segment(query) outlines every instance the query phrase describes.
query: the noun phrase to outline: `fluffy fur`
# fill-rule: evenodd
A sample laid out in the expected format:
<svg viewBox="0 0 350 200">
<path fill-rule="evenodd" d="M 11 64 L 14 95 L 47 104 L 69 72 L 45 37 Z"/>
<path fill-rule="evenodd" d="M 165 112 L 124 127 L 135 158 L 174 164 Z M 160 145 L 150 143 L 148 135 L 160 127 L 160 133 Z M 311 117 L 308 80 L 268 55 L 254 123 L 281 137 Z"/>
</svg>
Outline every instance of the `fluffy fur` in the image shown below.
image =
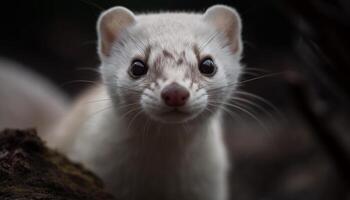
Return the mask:
<svg viewBox="0 0 350 200">
<path fill-rule="evenodd" d="M 228 195 L 227 184 L 228 161 L 222 139 L 220 106 L 228 100 L 234 92 L 242 69 L 239 63 L 242 51 L 240 18 L 234 9 L 224 6 L 212 6 L 204 14 L 190 13 L 170 13 L 148 14 L 135 16 L 132 12 L 122 7 L 113 8 L 103 13 L 98 21 L 99 45 L 99 54 L 101 58 L 101 71 L 103 83 L 83 97 L 72 111 L 56 130 L 57 135 L 53 136 L 50 144 L 65 152 L 73 159 L 82 162 L 101 176 L 105 182 L 109 190 L 113 192 L 117 199 L 128 200 L 139 199 L 226 200 Z M 185 105 L 176 109 L 166 106 L 160 96 L 162 89 L 174 81 L 190 91 L 190 97 Z M 135 58 L 144 61 L 149 68 L 146 76 L 136 79 L 129 76 L 130 65 Z M 198 64 L 206 57 L 212 57 L 217 67 L 217 73 L 212 77 L 205 77 L 198 69 Z"/>
<path fill-rule="evenodd" d="M 61 118 L 65 115 L 68 109 L 68 100 L 60 90 L 58 89 L 51 83 L 37 74 L 28 70 L 27 67 L 12 61 L 0 58 L 0 130 L 7 128 L 15 128 L 19 129 L 36 128 L 39 133 L 44 133 L 54 125 Z M 45 139 L 47 135 L 40 135 Z"/>
</svg>

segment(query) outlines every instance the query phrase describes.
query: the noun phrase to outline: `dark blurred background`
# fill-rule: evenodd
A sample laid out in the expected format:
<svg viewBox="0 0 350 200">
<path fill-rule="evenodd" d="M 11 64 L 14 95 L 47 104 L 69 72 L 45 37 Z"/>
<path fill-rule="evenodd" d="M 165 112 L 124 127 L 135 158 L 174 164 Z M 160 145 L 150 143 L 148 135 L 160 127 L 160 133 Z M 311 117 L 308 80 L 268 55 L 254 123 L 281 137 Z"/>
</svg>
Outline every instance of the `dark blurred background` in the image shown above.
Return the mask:
<svg viewBox="0 0 350 200">
<path fill-rule="evenodd" d="M 73 98 L 91 84 L 75 80 L 98 80 L 98 74 L 91 69 L 96 69 L 99 63 L 96 53 L 96 39 L 95 24 L 99 13 L 108 8 L 117 5 L 122 5 L 136 12 L 158 11 L 162 10 L 201 11 L 214 4 L 225 4 L 235 7 L 241 15 L 243 21 L 244 57 L 243 62 L 251 74 L 245 76 L 242 90 L 260 96 L 273 104 L 277 109 L 258 97 L 243 94 L 241 95 L 259 106 L 251 104 L 246 108 L 257 117 L 259 121 L 244 113 L 238 113 L 239 117 L 235 118 L 228 114 L 225 119 L 233 125 L 227 126 L 226 140 L 233 161 L 232 165 L 231 182 L 232 200 L 314 200 L 349 199 L 350 166 L 349 161 L 349 112 L 350 86 L 349 82 L 350 62 L 349 50 L 350 24 L 350 0 L 268 0 L 264 1 L 252 0 L 221 1 L 195 0 L 162 1 L 158 0 L 141 1 L 131 0 L 13 0 L 1 2 L 0 57 L 11 59 L 23 64 L 50 80 L 59 88 Z"/>
</svg>

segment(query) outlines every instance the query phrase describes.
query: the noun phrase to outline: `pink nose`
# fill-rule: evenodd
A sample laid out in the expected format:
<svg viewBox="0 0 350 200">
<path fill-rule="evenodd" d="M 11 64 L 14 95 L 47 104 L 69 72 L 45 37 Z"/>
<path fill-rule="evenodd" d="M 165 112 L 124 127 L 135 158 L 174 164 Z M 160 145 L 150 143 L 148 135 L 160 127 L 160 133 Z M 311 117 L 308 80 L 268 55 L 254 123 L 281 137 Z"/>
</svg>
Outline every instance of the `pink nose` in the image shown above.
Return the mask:
<svg viewBox="0 0 350 200">
<path fill-rule="evenodd" d="M 190 95 L 189 91 L 184 87 L 176 83 L 171 83 L 171 84 L 167 86 L 162 90 L 161 95 L 162 98 L 166 105 L 170 106 L 171 107 L 179 107 L 185 105 Z"/>
</svg>

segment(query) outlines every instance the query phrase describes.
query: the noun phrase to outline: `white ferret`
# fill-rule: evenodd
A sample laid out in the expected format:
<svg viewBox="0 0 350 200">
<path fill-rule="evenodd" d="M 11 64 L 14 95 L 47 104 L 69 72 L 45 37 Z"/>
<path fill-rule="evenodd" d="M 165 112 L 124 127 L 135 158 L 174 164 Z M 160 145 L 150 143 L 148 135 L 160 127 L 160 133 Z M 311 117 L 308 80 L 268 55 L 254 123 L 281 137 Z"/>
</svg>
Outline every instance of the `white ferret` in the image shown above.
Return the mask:
<svg viewBox="0 0 350 200">
<path fill-rule="evenodd" d="M 123 7 L 114 7 L 101 14 L 97 27 L 99 39 L 98 51 L 101 61 L 100 70 L 103 82 L 85 95 L 59 125 L 50 139 L 49 144 L 68 154 L 73 160 L 80 161 L 99 175 L 105 182 L 108 189 L 120 200 L 148 199 L 175 200 L 226 200 L 228 196 L 228 160 L 222 139 L 221 108 L 234 94 L 242 69 L 240 62 L 242 50 L 241 31 L 241 21 L 237 12 L 232 8 L 220 4 L 207 9 L 204 14 L 190 13 L 166 13 L 135 15 L 129 10 Z"/>
</svg>

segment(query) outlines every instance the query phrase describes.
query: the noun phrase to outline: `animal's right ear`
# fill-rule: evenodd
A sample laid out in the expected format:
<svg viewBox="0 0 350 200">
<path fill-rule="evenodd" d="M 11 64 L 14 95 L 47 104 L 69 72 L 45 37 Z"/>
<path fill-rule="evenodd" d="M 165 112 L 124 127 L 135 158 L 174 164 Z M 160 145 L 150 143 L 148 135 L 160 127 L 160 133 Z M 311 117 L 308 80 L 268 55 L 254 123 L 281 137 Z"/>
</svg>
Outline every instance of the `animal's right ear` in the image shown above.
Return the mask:
<svg viewBox="0 0 350 200">
<path fill-rule="evenodd" d="M 132 25 L 136 22 L 134 14 L 131 11 L 124 7 L 114 7 L 102 13 L 99 18 L 97 25 L 97 30 L 99 43 L 98 46 L 98 50 L 101 56 L 105 56 L 108 57 L 112 48 L 114 42 L 118 40 L 121 34 L 124 30 Z"/>
</svg>

